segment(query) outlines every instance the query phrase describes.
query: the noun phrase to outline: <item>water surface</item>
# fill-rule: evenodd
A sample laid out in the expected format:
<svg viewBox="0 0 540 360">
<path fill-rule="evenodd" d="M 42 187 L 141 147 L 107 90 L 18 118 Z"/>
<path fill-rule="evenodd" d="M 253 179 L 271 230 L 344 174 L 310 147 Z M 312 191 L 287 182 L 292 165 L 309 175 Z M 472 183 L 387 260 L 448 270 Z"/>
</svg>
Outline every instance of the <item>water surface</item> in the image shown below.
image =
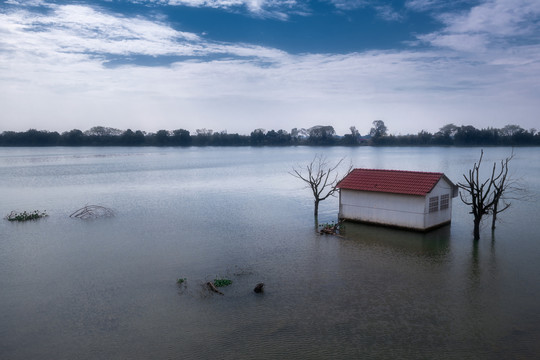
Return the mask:
<svg viewBox="0 0 540 360">
<path fill-rule="evenodd" d="M 472 219 L 466 206 L 454 198 L 452 225 L 424 234 L 348 223 L 343 238 L 315 234 L 310 191 L 289 174 L 291 167 L 308 163 L 316 153 L 324 153 L 331 162 L 345 156 L 357 167 L 436 171 L 444 172 L 457 182 L 479 157 L 478 148 L 295 148 L 0 148 L 0 216 L 15 210 L 46 210 L 50 217 L 27 223 L 0 222 L 0 358 L 5 359 L 195 359 L 206 358 L 231 359 L 320 359 L 337 358 L 486 359 L 501 358 L 526 359 L 540 356 L 540 296 L 540 243 L 537 228 L 539 207 L 534 200 L 540 190 L 540 148 L 518 148 L 510 170 L 529 191 L 529 201 L 515 201 L 502 218 L 493 237 L 486 221 L 479 243 L 472 242 Z M 86 221 L 68 218 L 70 213 L 87 204 L 105 205 L 117 211 L 115 218 Z M 234 280 L 223 296 L 208 292 L 203 285 L 219 276 Z M 321 222 L 336 220 L 338 207 L 336 198 L 321 203 Z M 486 166 L 511 154 L 510 148 L 485 149 Z M 251 291 L 257 282 L 265 282 L 265 294 L 257 295 Z M 184 287 L 175 283 L 179 277 L 188 278 Z"/>
</svg>

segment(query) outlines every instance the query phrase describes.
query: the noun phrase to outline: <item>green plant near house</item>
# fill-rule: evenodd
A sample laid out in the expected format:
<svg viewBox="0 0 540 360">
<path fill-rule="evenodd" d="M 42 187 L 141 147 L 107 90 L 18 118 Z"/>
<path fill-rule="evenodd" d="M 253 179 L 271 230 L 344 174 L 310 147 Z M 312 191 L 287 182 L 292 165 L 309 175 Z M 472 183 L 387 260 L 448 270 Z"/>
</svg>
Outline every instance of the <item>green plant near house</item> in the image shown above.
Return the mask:
<svg viewBox="0 0 540 360">
<path fill-rule="evenodd" d="M 232 280 L 223 278 L 215 278 L 213 282 L 214 286 L 219 287 L 223 287 L 228 286 L 232 284 Z"/>
<path fill-rule="evenodd" d="M 22 222 L 32 220 L 36 220 L 40 218 L 48 216 L 45 211 L 41 212 L 37 210 L 30 212 L 24 211 L 19 213 L 14 211 L 11 211 L 11 213 L 5 217 L 8 221 L 13 221 Z"/>
<path fill-rule="evenodd" d="M 181 285 L 182 284 L 186 282 L 187 280 L 187 278 L 178 278 L 177 280 L 177 284 Z"/>
<path fill-rule="evenodd" d="M 324 229 L 334 229 L 339 228 L 339 224 L 337 224 L 333 221 L 330 223 L 323 223 L 318 225 L 321 230 Z"/>
</svg>

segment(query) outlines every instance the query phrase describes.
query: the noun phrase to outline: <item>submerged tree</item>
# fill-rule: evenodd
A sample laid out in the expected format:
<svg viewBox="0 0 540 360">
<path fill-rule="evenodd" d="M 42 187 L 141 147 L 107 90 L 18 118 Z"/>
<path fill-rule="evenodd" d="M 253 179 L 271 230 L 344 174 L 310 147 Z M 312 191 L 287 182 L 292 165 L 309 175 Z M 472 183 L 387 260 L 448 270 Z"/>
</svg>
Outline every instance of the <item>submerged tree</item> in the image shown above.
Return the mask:
<svg viewBox="0 0 540 360">
<path fill-rule="evenodd" d="M 493 183 L 494 190 L 493 191 L 493 195 L 494 199 L 493 206 L 491 210 L 492 218 L 492 224 L 491 228 L 494 230 L 496 226 L 497 215 L 510 207 L 510 203 L 505 201 L 503 197 L 504 193 L 509 187 L 509 182 L 507 182 L 508 172 L 508 163 L 512 157 L 510 157 L 501 161 L 501 175 L 497 182 Z M 502 206 L 503 207 L 499 207 L 501 200 L 503 201 Z"/>
<path fill-rule="evenodd" d="M 510 200 L 519 200 L 521 201 L 529 199 L 526 189 L 523 186 L 519 181 L 510 177 L 508 173 L 508 163 L 513 159 L 514 155 L 512 152 L 512 155 L 500 161 L 502 174 L 499 178 L 493 185 L 493 192 L 495 201 L 491 210 L 492 220 L 491 230 L 495 230 L 496 226 L 496 222 L 498 218 L 498 214 L 508 209 L 511 205 Z"/>
<path fill-rule="evenodd" d="M 345 158 L 342 158 L 334 165 L 329 164 L 326 158 L 321 155 L 316 155 L 312 161 L 303 169 L 297 169 L 293 167 L 292 172 L 288 173 L 305 182 L 312 191 L 314 198 L 314 216 L 317 221 L 319 203 L 331 196 L 333 196 L 337 189 L 336 187 L 339 181 L 352 170 L 352 163 L 349 167 L 344 176 L 339 176 L 338 169 Z"/>
<path fill-rule="evenodd" d="M 508 182 L 508 165 L 513 155 L 501 161 L 501 165 L 499 170 L 497 170 L 497 163 L 494 162 L 490 177 L 485 180 L 480 180 L 480 167 L 483 156 L 483 151 L 481 151 L 480 159 L 469 172 L 467 177 L 464 173 L 465 183 L 458 183 L 457 185 L 463 192 L 460 191 L 460 198 L 466 204 L 471 206 L 471 213 L 474 217 L 474 240 L 480 239 L 480 224 L 484 215 L 493 215 L 492 228 L 494 230 L 497 214 L 507 209 L 511 204 L 503 200 L 504 193 L 511 187 L 511 182 Z M 503 206 L 499 208 L 501 199 L 503 202 Z"/>
</svg>

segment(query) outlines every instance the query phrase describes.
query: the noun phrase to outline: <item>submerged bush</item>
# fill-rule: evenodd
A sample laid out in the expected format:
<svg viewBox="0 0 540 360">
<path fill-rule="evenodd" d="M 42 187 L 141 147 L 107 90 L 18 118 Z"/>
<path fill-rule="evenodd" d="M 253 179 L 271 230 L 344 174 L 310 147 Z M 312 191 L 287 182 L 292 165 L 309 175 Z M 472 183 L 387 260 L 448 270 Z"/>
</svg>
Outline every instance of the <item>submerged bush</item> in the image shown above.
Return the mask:
<svg viewBox="0 0 540 360">
<path fill-rule="evenodd" d="M 32 212 L 30 212 L 24 211 L 20 213 L 13 211 L 8 215 L 5 218 L 9 221 L 16 221 L 20 222 L 32 220 L 36 220 L 40 218 L 48 216 L 45 211 L 41 212 L 37 210 L 36 210 Z"/>
</svg>

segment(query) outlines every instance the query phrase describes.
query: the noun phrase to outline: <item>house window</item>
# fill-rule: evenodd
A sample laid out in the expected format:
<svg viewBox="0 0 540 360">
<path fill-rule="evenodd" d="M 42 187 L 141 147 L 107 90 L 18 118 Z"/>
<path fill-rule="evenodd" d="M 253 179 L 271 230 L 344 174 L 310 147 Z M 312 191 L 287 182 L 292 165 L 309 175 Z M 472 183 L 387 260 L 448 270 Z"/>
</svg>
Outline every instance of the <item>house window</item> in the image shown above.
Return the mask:
<svg viewBox="0 0 540 360">
<path fill-rule="evenodd" d="M 441 195 L 440 204 L 440 210 L 448 209 L 449 207 L 449 194 L 443 194 L 445 195 Z"/>
<path fill-rule="evenodd" d="M 430 197 L 429 200 L 429 213 L 436 212 L 439 210 L 439 197 L 437 196 L 433 197 Z"/>
</svg>

